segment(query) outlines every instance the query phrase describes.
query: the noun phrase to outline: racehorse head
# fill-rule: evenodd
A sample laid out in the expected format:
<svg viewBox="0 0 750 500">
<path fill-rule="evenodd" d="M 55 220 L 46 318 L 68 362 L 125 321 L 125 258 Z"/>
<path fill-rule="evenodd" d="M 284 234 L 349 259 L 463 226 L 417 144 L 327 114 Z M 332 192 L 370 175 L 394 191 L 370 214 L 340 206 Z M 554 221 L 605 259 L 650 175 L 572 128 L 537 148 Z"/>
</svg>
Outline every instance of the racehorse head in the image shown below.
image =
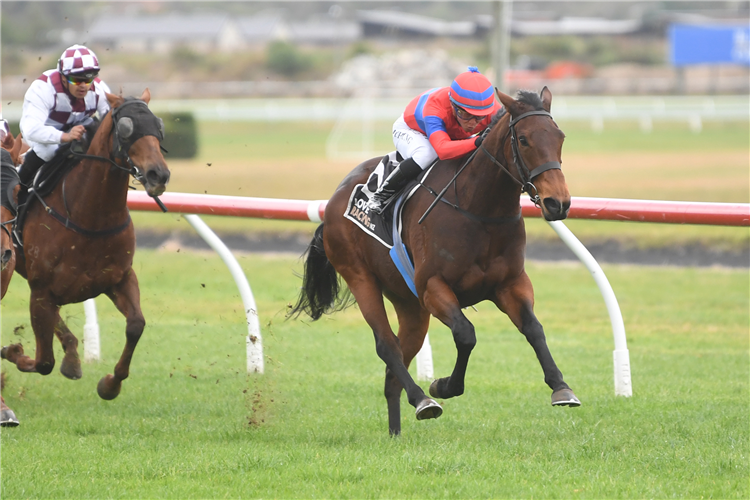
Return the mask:
<svg viewBox="0 0 750 500">
<path fill-rule="evenodd" d="M 565 135 L 559 128 L 550 115 L 552 94 L 545 86 L 540 95 L 530 92 L 521 91 L 517 100 L 496 90 L 499 100 L 510 115 L 509 130 L 511 140 L 505 145 L 507 158 L 513 158 L 524 190 L 541 209 L 544 217 L 547 221 L 561 220 L 567 217 L 571 199 L 561 167 L 561 152 Z"/>
<path fill-rule="evenodd" d="M 170 177 L 170 172 L 161 151 L 161 142 L 164 137 L 164 126 L 162 120 L 156 117 L 147 106 L 150 100 L 150 93 L 147 88 L 139 99 L 106 94 L 111 107 L 112 122 L 115 138 L 113 147 L 115 157 L 125 160 L 135 178 L 142 183 L 148 194 L 152 196 L 159 196 L 164 192 Z"/>
</svg>

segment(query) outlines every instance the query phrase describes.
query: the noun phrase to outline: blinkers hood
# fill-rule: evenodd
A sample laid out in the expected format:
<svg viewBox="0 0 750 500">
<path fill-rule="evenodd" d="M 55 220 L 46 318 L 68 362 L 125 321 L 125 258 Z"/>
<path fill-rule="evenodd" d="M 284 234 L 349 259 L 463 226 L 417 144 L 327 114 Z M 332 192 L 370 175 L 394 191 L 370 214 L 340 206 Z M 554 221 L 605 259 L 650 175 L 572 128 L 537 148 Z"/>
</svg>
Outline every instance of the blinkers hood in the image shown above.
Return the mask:
<svg viewBox="0 0 750 500">
<path fill-rule="evenodd" d="M 114 150 L 115 157 L 124 157 L 133 143 L 142 137 L 150 135 L 156 137 L 161 144 L 164 138 L 164 124 L 162 119 L 155 116 L 144 101 L 129 96 L 121 105 L 113 110 L 113 119 L 115 138 Z"/>
</svg>

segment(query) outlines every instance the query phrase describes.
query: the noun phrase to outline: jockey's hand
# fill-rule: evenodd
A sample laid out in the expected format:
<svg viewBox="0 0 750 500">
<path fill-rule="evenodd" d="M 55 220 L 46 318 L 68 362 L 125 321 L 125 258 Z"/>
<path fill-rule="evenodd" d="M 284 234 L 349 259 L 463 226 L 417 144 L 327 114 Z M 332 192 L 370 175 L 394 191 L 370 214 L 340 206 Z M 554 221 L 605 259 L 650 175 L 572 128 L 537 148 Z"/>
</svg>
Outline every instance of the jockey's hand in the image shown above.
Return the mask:
<svg viewBox="0 0 750 500">
<path fill-rule="evenodd" d="M 480 134 L 480 136 L 477 136 L 474 142 L 476 147 L 479 147 L 481 144 L 483 140 L 483 138 Z"/>
<path fill-rule="evenodd" d="M 68 132 L 62 134 L 61 139 L 61 143 L 67 143 L 76 140 L 82 139 L 85 133 L 85 127 L 82 125 L 76 125 Z"/>
</svg>

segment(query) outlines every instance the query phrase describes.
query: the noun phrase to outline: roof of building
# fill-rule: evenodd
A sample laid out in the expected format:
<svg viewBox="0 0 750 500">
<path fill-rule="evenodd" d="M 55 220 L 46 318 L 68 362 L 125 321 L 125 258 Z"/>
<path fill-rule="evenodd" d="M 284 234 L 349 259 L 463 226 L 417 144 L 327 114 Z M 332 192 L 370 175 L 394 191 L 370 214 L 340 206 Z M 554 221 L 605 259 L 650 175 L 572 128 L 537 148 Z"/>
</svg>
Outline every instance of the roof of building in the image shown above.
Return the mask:
<svg viewBox="0 0 750 500">
<path fill-rule="evenodd" d="M 395 28 L 416 33 L 438 36 L 473 36 L 476 30 L 476 23 L 471 21 L 447 21 L 425 16 L 396 11 L 374 10 L 361 10 L 357 12 L 357 18 L 360 22 L 372 25 L 378 25 L 389 28 Z"/>
</svg>

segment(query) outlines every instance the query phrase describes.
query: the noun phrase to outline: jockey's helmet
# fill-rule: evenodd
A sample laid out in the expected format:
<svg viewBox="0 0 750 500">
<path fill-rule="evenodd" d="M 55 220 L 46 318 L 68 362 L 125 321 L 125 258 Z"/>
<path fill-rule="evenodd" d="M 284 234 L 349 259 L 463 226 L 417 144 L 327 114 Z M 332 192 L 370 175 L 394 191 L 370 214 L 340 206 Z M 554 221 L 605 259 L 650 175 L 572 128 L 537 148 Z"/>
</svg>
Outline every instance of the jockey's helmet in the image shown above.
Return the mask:
<svg viewBox="0 0 750 500">
<path fill-rule="evenodd" d="M 100 69 L 97 57 L 92 50 L 82 45 L 73 45 L 65 50 L 62 54 L 58 62 L 58 70 L 62 75 L 67 76 L 73 75 L 79 77 L 93 78 L 97 75 Z"/>
<path fill-rule="evenodd" d="M 466 110 L 470 114 L 478 116 L 485 116 L 492 113 L 495 100 L 495 95 L 493 86 L 487 78 L 479 72 L 477 67 L 469 66 L 468 71 L 458 75 L 452 83 L 449 92 L 450 101 L 455 105 Z"/>
</svg>

